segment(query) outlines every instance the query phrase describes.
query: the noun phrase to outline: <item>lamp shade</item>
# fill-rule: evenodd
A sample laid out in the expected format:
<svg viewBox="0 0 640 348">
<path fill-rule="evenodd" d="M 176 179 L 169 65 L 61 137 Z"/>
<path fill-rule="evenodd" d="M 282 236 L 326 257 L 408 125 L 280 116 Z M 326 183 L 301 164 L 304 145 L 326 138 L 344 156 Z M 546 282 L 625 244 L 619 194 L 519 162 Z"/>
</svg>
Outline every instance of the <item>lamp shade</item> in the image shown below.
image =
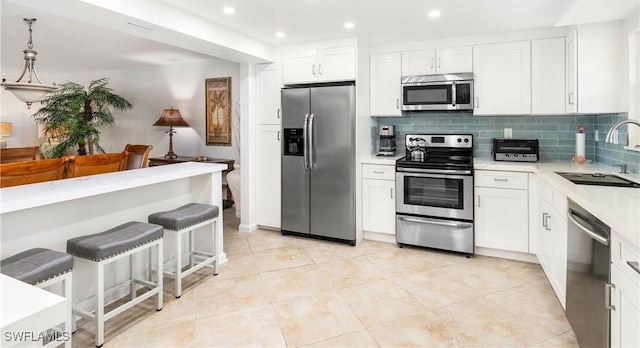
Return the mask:
<svg viewBox="0 0 640 348">
<path fill-rule="evenodd" d="M 171 108 L 172 109 L 164 109 L 164 110 L 161 116 L 153 125 L 154 126 L 177 127 L 189 127 L 189 125 L 182 117 L 179 110 Z"/>
<path fill-rule="evenodd" d="M 12 123 L 8 122 L 0 122 L 0 136 L 5 137 L 11 136 L 12 134 Z"/>
</svg>

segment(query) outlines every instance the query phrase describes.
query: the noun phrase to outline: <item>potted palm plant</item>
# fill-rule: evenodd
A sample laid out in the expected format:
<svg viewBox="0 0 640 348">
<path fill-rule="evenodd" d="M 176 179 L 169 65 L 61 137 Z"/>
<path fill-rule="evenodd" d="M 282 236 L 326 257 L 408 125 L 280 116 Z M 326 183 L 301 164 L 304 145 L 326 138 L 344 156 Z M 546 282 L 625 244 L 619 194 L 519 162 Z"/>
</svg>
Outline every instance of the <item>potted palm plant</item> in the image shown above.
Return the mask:
<svg viewBox="0 0 640 348">
<path fill-rule="evenodd" d="M 94 154 L 94 146 L 98 152 L 104 153 L 104 149 L 99 144 L 100 128 L 106 125 L 110 125 L 115 122 L 110 108 L 121 110 L 131 109 L 132 105 L 124 98 L 114 93 L 112 89 L 108 87 L 108 81 L 105 77 L 91 82 L 87 87 L 71 82 L 62 83 L 59 88 L 42 102 L 46 105 L 33 115 L 37 123 L 43 124 L 45 134 L 57 134 L 57 145 L 51 148 L 48 154 L 42 154 L 48 157 L 60 157 L 70 148 L 77 146 L 78 155 Z"/>
</svg>

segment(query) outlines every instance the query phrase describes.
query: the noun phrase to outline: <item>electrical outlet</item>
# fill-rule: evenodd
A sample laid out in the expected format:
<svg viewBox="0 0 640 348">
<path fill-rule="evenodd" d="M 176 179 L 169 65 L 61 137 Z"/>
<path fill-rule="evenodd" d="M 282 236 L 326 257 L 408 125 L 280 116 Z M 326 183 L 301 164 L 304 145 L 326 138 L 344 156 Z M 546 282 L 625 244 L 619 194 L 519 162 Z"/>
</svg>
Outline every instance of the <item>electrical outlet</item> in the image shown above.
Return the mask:
<svg viewBox="0 0 640 348">
<path fill-rule="evenodd" d="M 504 128 L 504 138 L 509 139 L 513 138 L 513 132 L 512 128 Z"/>
<path fill-rule="evenodd" d="M 595 142 L 599 142 L 599 132 L 596 128 L 596 130 L 594 130 L 594 140 Z"/>
</svg>

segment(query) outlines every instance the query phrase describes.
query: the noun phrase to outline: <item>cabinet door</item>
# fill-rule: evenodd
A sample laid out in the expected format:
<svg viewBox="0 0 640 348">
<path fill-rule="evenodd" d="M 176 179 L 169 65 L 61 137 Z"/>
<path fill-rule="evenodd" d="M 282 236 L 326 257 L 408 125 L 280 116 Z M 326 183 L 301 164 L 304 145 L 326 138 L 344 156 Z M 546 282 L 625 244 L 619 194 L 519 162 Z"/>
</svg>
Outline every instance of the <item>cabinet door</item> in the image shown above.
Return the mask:
<svg viewBox="0 0 640 348">
<path fill-rule="evenodd" d="M 552 38 L 554 39 L 533 40 L 531 44 L 532 56 L 531 66 L 532 72 L 531 108 L 533 114 L 563 114 L 565 110 L 565 42 L 564 38 Z"/>
<path fill-rule="evenodd" d="M 567 113 L 578 113 L 577 94 L 577 38 L 578 40 L 577 30 L 573 29 L 565 38 L 566 52 L 566 63 L 565 67 L 566 71 L 566 104 L 565 109 Z"/>
<path fill-rule="evenodd" d="M 371 116 L 402 116 L 401 111 L 401 54 L 398 52 L 394 53 L 372 54 L 370 57 L 370 112 Z"/>
<path fill-rule="evenodd" d="M 402 76 L 417 75 L 427 75 L 436 73 L 436 50 L 418 50 L 414 51 L 402 52 L 402 68 L 401 70 Z"/>
<path fill-rule="evenodd" d="M 473 58 L 472 48 L 470 47 L 463 47 L 439 49 L 436 52 L 436 72 L 439 74 L 464 73 L 473 72 Z"/>
<path fill-rule="evenodd" d="M 536 255 L 546 275 L 552 274 L 552 270 L 550 267 L 551 261 L 551 229 L 548 223 L 548 216 L 551 209 L 550 205 L 543 199 L 539 195 L 538 200 L 538 214 L 535 216 L 538 220 L 538 246 Z"/>
<path fill-rule="evenodd" d="M 346 47 L 332 48 L 318 50 L 318 72 L 318 80 L 325 81 L 332 81 L 355 80 L 355 47 L 351 46 Z"/>
<path fill-rule="evenodd" d="M 308 51 L 297 52 L 286 56 L 283 60 L 283 83 L 286 84 L 310 82 L 315 82 L 317 79 L 317 50 L 306 50 Z"/>
<path fill-rule="evenodd" d="M 257 147 L 257 164 L 256 168 L 257 188 L 256 196 L 257 218 L 258 225 L 276 228 L 280 228 L 281 216 L 281 133 L 280 126 L 274 125 L 263 125 L 258 126 Z"/>
<path fill-rule="evenodd" d="M 385 180 L 363 179 L 363 230 L 368 231 L 395 235 L 395 181 Z"/>
<path fill-rule="evenodd" d="M 615 309 L 611 311 L 611 347 L 640 347 L 640 289 L 630 280 L 613 264 L 611 267 L 611 283 L 615 285 L 611 294 L 611 304 L 615 306 Z"/>
<path fill-rule="evenodd" d="M 281 120 L 280 91 L 281 86 L 280 71 L 275 64 L 258 65 L 257 83 L 257 97 L 258 101 L 257 105 L 258 121 L 259 124 L 280 124 Z"/>
<path fill-rule="evenodd" d="M 475 104 L 474 115 L 524 114 L 531 114 L 531 66 L 530 41 L 505 43 L 475 46 L 473 52 L 473 66 L 475 78 L 474 84 Z"/>
<path fill-rule="evenodd" d="M 549 279 L 558 299 L 563 307 L 566 308 L 566 294 L 567 272 L 567 222 L 564 214 L 561 214 L 554 209 L 550 209 L 547 221 L 548 226 L 551 230 L 550 265 L 551 271 L 553 275 Z"/>
<path fill-rule="evenodd" d="M 527 190 L 514 190 L 480 187 L 476 187 L 476 208 L 475 210 L 476 246 L 483 247 L 522 252 L 528 252 L 528 213 Z"/>
</svg>

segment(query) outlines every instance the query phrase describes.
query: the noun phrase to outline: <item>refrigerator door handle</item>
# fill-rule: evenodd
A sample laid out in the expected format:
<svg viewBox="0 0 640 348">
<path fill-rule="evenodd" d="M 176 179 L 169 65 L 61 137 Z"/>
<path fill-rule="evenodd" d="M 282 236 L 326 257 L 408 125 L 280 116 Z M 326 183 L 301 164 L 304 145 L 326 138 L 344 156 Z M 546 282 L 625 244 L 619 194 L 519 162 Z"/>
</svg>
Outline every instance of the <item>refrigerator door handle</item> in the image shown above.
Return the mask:
<svg viewBox="0 0 640 348">
<path fill-rule="evenodd" d="M 304 120 L 303 129 L 303 159 L 304 167 L 305 171 L 309 171 L 308 150 L 308 133 L 309 129 L 308 124 L 309 115 L 308 112 L 305 116 Z"/>
<path fill-rule="evenodd" d="M 309 153 L 308 160 L 309 158 L 308 166 L 311 171 L 315 170 L 315 160 L 314 155 L 315 151 L 314 144 L 314 113 L 311 113 L 309 117 L 308 129 L 309 133 L 309 148 L 308 146 Z"/>
</svg>

